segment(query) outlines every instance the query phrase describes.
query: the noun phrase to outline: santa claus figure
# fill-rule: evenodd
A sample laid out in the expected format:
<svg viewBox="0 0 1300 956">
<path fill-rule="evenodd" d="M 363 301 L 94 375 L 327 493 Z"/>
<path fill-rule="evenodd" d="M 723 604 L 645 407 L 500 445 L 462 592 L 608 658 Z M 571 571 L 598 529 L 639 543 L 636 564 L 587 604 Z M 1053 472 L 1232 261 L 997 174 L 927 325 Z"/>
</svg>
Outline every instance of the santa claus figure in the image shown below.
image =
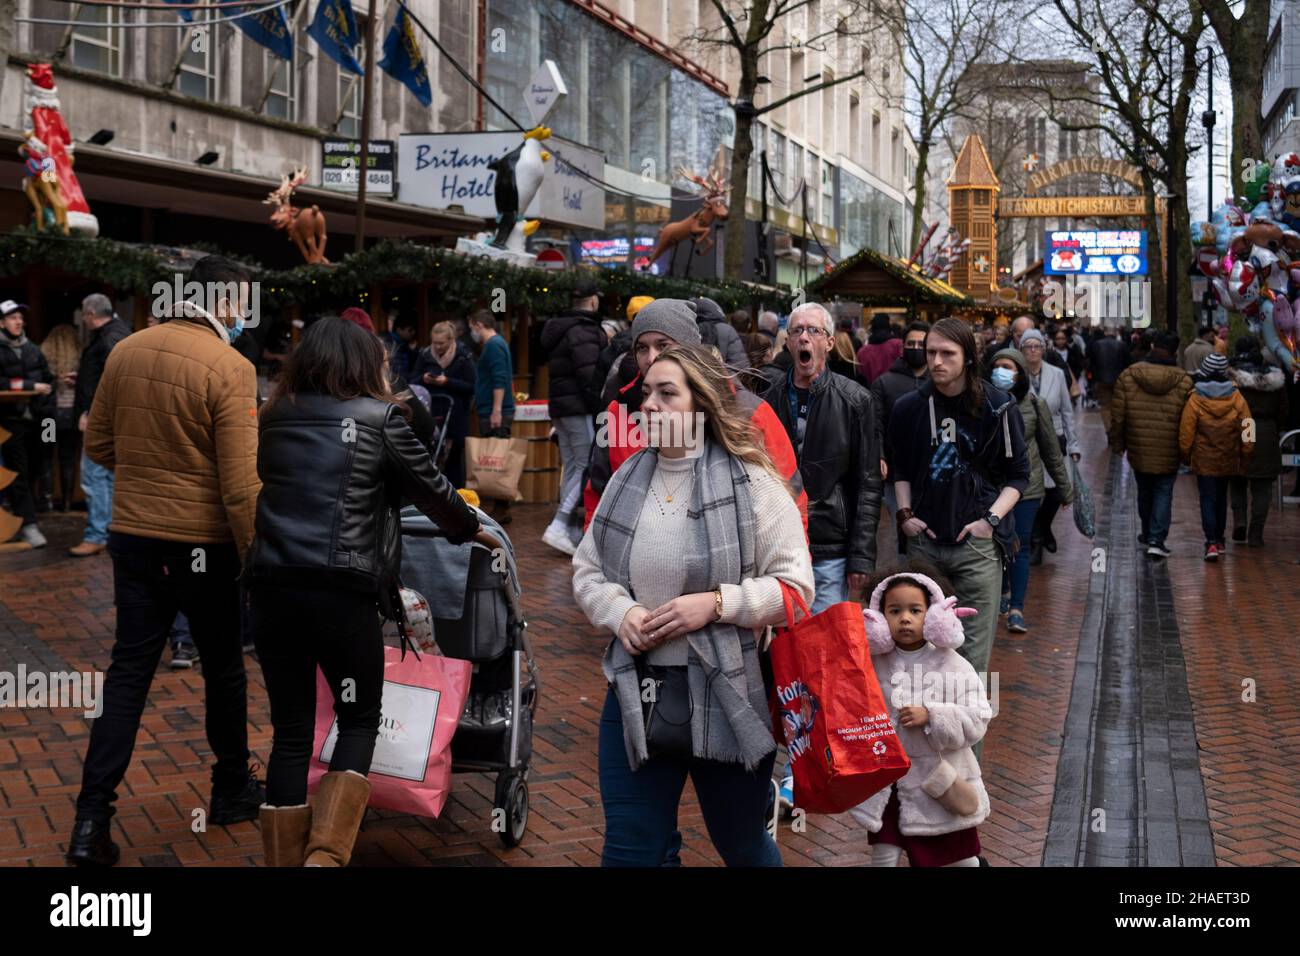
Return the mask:
<svg viewBox="0 0 1300 956">
<path fill-rule="evenodd" d="M 44 147 L 45 155 L 54 164 L 52 180 L 57 181 L 59 194 L 66 209 L 66 225 L 72 234 L 93 237 L 98 234 L 97 218 L 92 214 L 72 167 L 74 144 L 60 111 L 60 105 L 50 64 L 28 64 L 28 74 L 25 80 L 23 112 L 28 118 L 25 126 Z"/>
</svg>

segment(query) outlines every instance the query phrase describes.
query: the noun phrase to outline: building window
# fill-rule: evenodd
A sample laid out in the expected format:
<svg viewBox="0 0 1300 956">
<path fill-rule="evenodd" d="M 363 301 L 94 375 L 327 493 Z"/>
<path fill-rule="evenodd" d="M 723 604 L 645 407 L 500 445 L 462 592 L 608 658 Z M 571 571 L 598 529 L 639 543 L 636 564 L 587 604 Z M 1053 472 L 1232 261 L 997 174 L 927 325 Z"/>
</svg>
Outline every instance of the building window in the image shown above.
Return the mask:
<svg viewBox="0 0 1300 956">
<path fill-rule="evenodd" d="M 822 162 L 822 188 L 821 215 L 820 222 L 827 227 L 833 225 L 834 217 L 834 167 L 828 162 Z"/>
<path fill-rule="evenodd" d="M 849 103 L 849 131 L 848 154 L 854 162 L 862 164 L 862 135 L 860 98 L 857 93 L 851 93 Z"/>
<path fill-rule="evenodd" d="M 268 90 L 263 113 L 269 116 L 291 121 L 295 120 L 294 63 L 275 56 L 268 50 L 264 50 L 265 64 L 265 75 L 269 77 Z"/>
<path fill-rule="evenodd" d="M 113 76 L 120 76 L 122 69 L 121 59 L 122 41 L 122 12 L 109 7 L 79 7 L 74 18 L 79 24 L 72 28 L 70 58 L 73 65 L 85 69 Z"/>
<path fill-rule="evenodd" d="M 360 134 L 360 123 L 363 98 L 363 78 L 340 66 L 335 66 L 331 60 L 328 66 L 333 66 L 334 82 L 333 95 L 338 99 L 325 108 L 335 114 L 331 117 L 328 113 L 321 117 L 320 125 L 325 126 L 343 137 L 358 138 Z M 367 21 L 365 17 L 357 14 L 358 41 L 365 36 Z M 354 58 L 360 63 L 364 61 L 363 48 L 359 41 L 351 50 Z M 322 86 L 327 77 L 321 76 L 319 81 Z M 322 57 L 322 64 L 330 58 Z M 377 37 L 375 43 L 381 43 L 381 39 Z"/>
<path fill-rule="evenodd" d="M 212 101 L 217 98 L 217 78 L 218 44 L 221 28 L 219 24 L 206 29 L 207 35 L 201 38 L 202 42 L 194 42 L 201 37 L 197 36 L 197 29 L 182 33 L 181 42 L 184 46 L 176 82 L 176 90 L 186 96 Z"/>
<path fill-rule="evenodd" d="M 786 137 L 778 132 L 772 131 L 771 136 L 771 148 L 769 154 L 769 162 L 772 180 L 776 190 L 784 196 L 788 194 L 788 189 L 785 174 L 786 165 L 785 160 Z"/>
<path fill-rule="evenodd" d="M 762 157 L 765 147 L 765 125 L 755 122 L 751 127 L 751 140 L 753 144 L 753 150 L 750 163 L 750 185 L 749 194 L 760 199 L 764 186 L 762 179 Z"/>
</svg>

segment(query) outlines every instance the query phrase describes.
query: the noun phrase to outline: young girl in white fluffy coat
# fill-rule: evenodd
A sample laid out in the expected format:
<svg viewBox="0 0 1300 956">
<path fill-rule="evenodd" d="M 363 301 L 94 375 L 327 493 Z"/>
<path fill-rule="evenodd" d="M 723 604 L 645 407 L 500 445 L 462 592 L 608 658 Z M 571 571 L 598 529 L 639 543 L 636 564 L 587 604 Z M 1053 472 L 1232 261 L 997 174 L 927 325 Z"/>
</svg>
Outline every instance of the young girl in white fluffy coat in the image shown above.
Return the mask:
<svg viewBox="0 0 1300 956">
<path fill-rule="evenodd" d="M 895 866 L 904 850 L 912 866 L 978 866 L 981 849 L 976 827 L 989 816 L 989 801 L 972 748 L 984 735 L 993 714 L 978 673 L 955 650 L 965 641 L 960 618 L 977 613 L 973 609 L 955 608 L 956 597 L 945 598 L 939 584 L 925 575 L 907 572 L 888 576 L 875 587 L 864 615 L 874 666 L 901 743 L 912 763 L 906 776 L 849 812 L 870 831 L 871 866 Z"/>
</svg>

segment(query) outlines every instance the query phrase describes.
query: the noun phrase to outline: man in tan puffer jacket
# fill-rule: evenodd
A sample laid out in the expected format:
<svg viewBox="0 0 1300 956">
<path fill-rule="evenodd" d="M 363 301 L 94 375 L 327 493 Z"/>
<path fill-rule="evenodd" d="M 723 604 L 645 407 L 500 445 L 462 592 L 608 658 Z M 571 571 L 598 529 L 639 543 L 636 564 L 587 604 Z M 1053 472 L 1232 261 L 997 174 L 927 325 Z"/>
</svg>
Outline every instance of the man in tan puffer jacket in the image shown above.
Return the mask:
<svg viewBox="0 0 1300 956">
<path fill-rule="evenodd" d="M 1178 345 L 1177 336 L 1165 332 L 1157 337 L 1147 359 L 1125 369 L 1118 378 L 1110 408 L 1109 443 L 1112 454 L 1127 454 L 1138 484 L 1138 502 L 1141 525 L 1140 543 L 1146 546 L 1148 556 L 1155 558 L 1169 557 L 1165 542 L 1171 522 L 1173 489 L 1179 466 L 1179 425 L 1182 412 L 1193 386 L 1190 378 L 1174 361 Z"/>
<path fill-rule="evenodd" d="M 120 853 L 108 834 L 117 787 L 128 768 L 150 685 L 178 611 L 186 614 L 203 667 L 208 741 L 215 756 L 209 824 L 229 824 L 256 818 L 265 791 L 248 769 L 246 681 L 242 651 L 239 578 L 244 557 L 251 546 L 256 502 L 261 486 L 256 472 L 257 422 L 255 369 L 230 343 L 242 329 L 251 289 L 247 272 L 235 262 L 210 255 L 196 263 L 185 286 L 198 282 L 202 297 L 173 305 L 166 322 L 127 337 L 111 351 L 90 411 L 84 442 L 89 458 L 117 475 L 108 547 L 113 564 L 117 616 L 115 642 L 101 700 L 102 713 L 93 724 L 67 859 L 80 865 L 113 865 Z"/>
</svg>

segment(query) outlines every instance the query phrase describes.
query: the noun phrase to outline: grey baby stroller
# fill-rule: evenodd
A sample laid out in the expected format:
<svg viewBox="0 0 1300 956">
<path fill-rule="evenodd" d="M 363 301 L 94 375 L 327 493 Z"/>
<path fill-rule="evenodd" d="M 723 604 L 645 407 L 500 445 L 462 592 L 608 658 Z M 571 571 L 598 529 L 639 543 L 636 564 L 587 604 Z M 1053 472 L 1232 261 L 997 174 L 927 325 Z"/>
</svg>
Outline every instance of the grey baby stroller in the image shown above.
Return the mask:
<svg viewBox="0 0 1300 956">
<path fill-rule="evenodd" d="M 496 773 L 492 827 L 506 846 L 517 846 L 525 835 L 529 805 L 527 779 L 532 751 L 533 721 L 539 695 L 536 667 L 520 603 L 521 591 L 511 542 L 498 523 L 479 511 L 482 530 L 472 542 L 460 546 L 448 543 L 437 525 L 411 506 L 402 510 L 402 584 L 423 594 L 433 619 L 434 638 L 442 654 L 474 663 L 470 692 L 451 746 L 454 772 Z"/>
</svg>

